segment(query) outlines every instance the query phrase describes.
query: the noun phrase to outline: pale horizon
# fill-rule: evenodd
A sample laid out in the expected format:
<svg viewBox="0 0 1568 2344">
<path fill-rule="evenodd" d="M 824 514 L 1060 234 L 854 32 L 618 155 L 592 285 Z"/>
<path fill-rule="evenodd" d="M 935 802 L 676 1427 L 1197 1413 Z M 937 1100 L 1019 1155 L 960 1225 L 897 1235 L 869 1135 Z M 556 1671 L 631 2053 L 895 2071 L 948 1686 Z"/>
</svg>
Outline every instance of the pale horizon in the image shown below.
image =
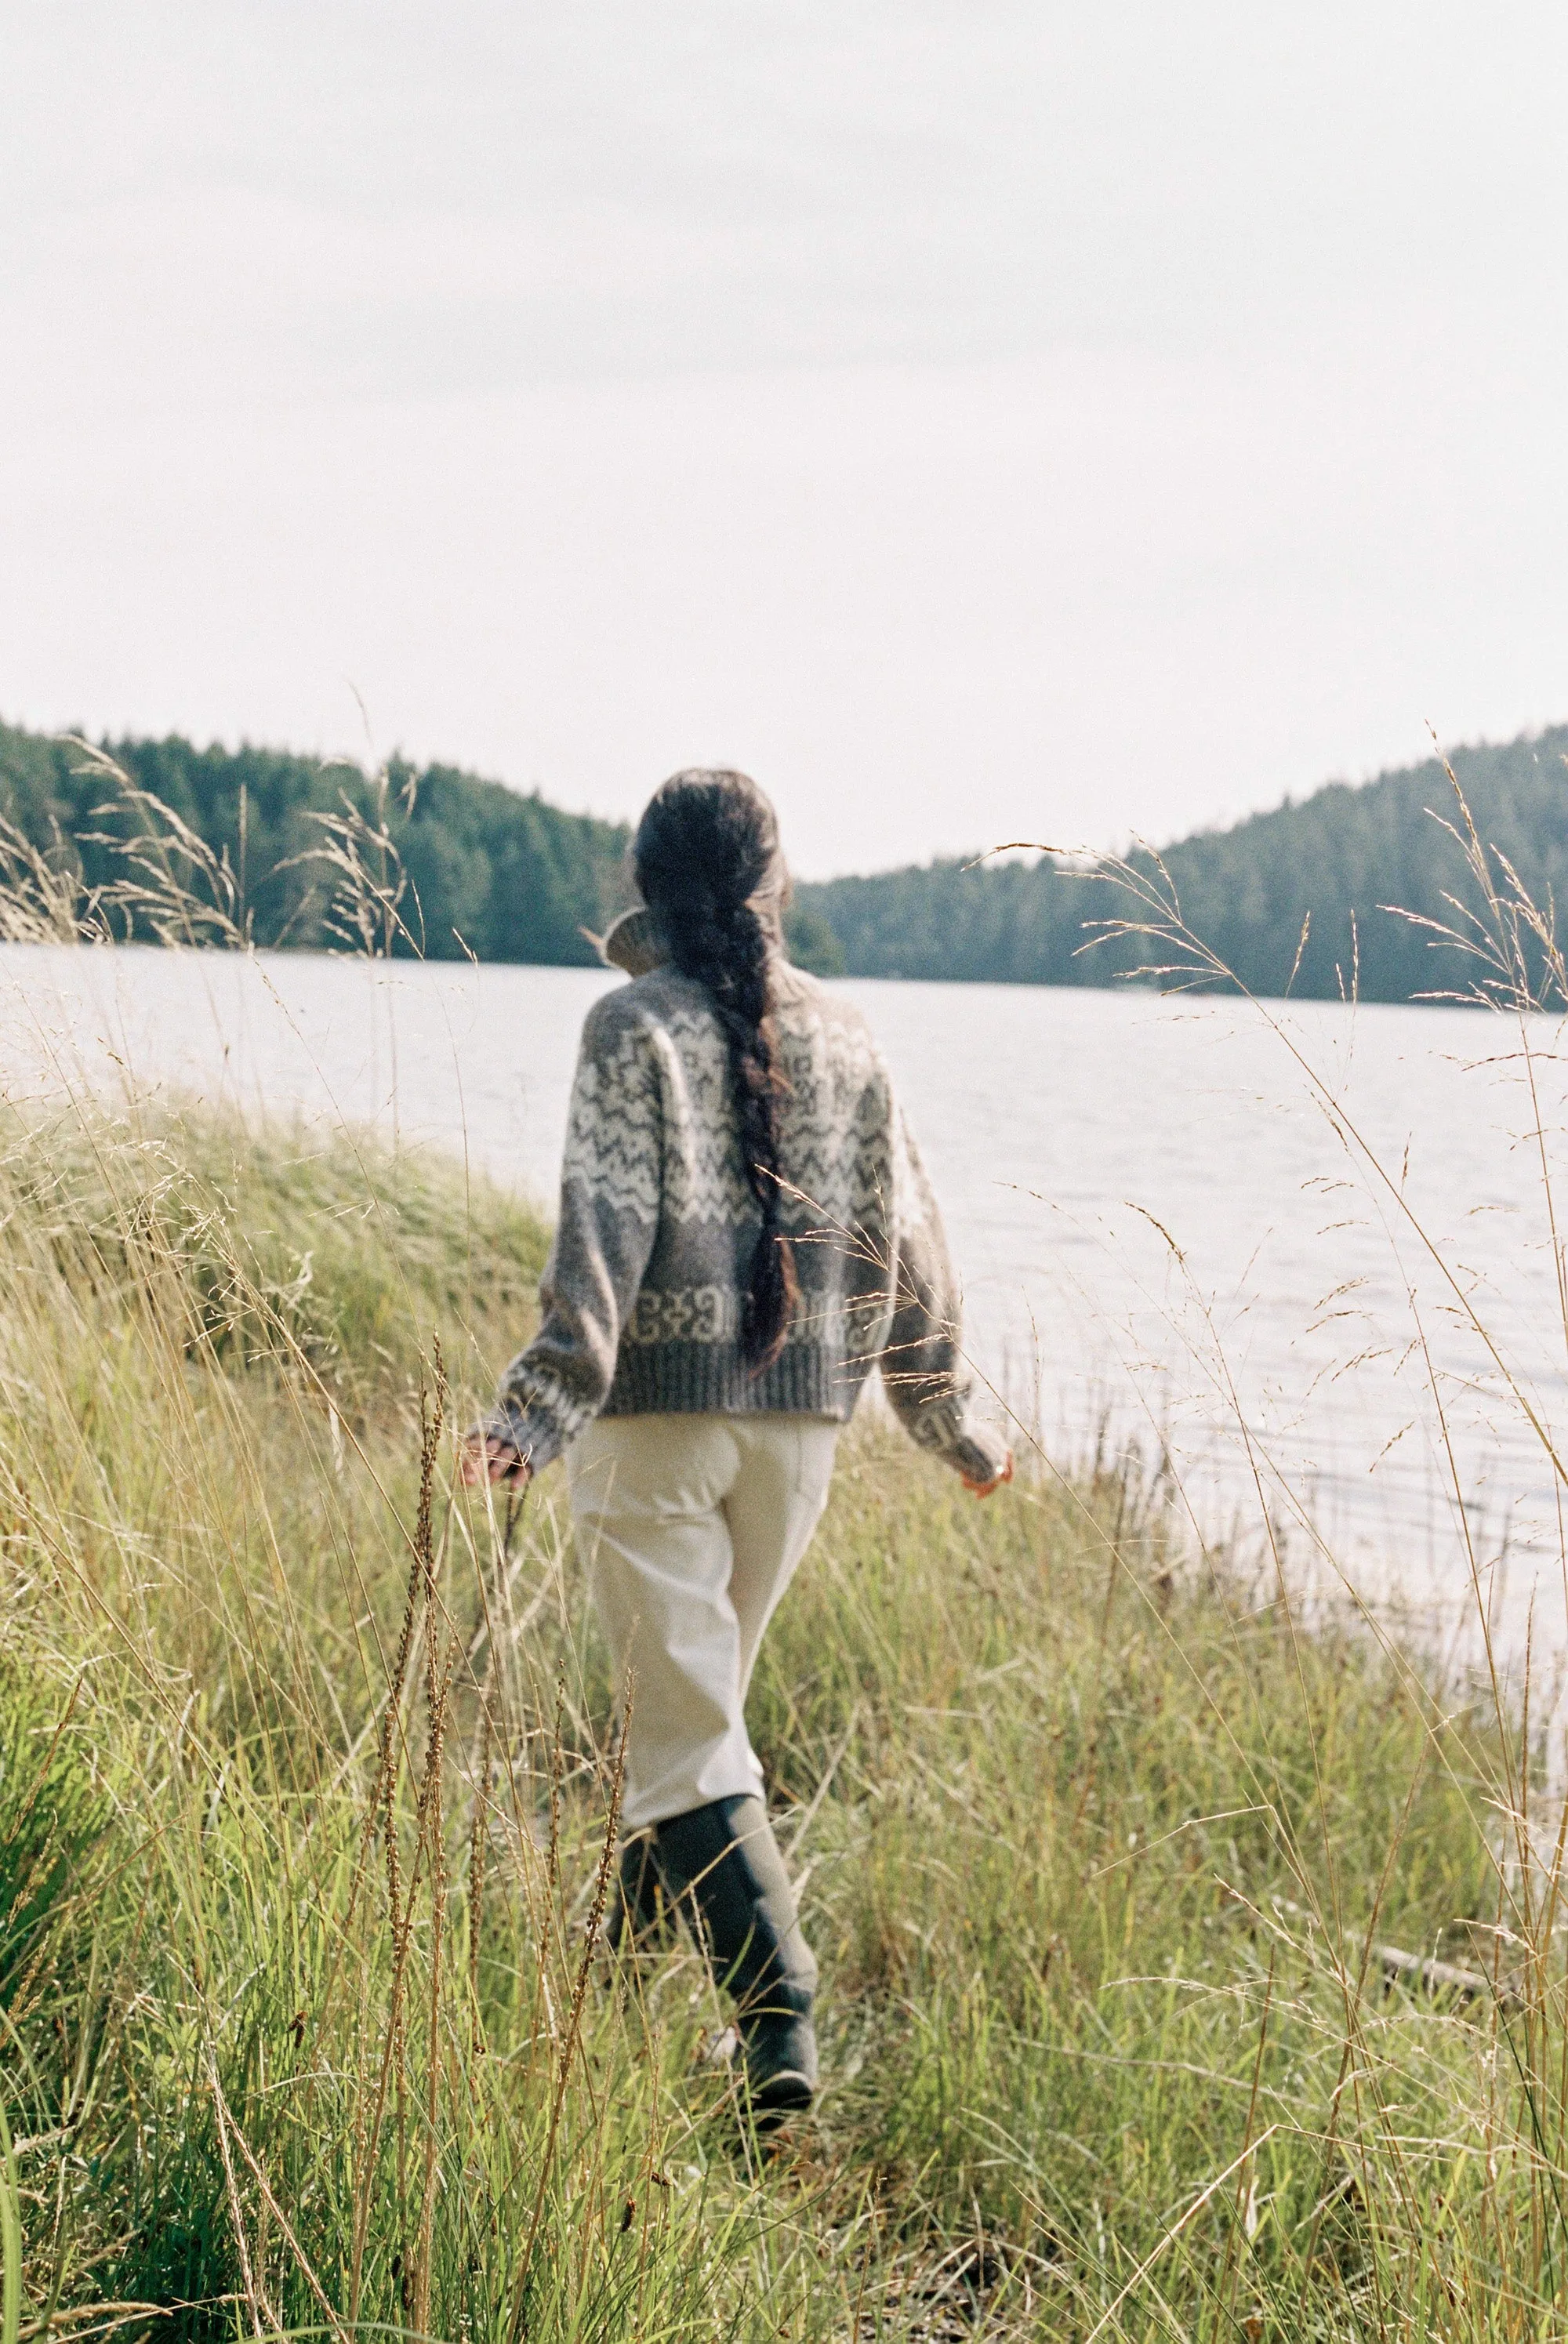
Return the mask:
<svg viewBox="0 0 1568 2344">
<path fill-rule="evenodd" d="M 1503 740 L 1431 743 L 1429 737 L 1425 755 L 1411 757 L 1404 767 L 1386 766 L 1362 775 L 1330 774 L 1307 790 L 1283 792 L 1280 797 L 1183 832 L 1151 836 L 1135 833 L 1115 839 L 1019 839 L 933 848 L 928 854 L 832 872 L 804 873 L 790 859 L 793 875 L 811 884 L 831 878 L 868 876 L 947 861 L 1033 860 L 1048 852 L 1118 854 L 1138 844 L 1161 849 L 1199 835 L 1218 834 L 1255 818 L 1298 806 L 1321 788 L 1342 786 L 1357 789 L 1438 758 L 1451 760 L 1471 750 L 1506 747 L 1512 743 Z M 244 751 L 290 756 L 322 757 L 353 766 L 371 779 L 381 763 L 398 763 L 464 771 L 470 780 L 509 787 L 521 795 L 535 795 L 563 813 L 622 823 L 634 824 L 641 803 L 627 813 L 604 813 L 598 806 L 567 806 L 540 783 L 521 785 L 499 773 L 458 767 L 455 761 L 436 752 L 420 758 L 409 757 L 398 743 L 373 753 L 365 746 L 324 752 L 299 750 L 296 744 L 262 739 L 180 736 L 177 726 L 162 736 L 121 733 L 95 736 L 77 724 L 52 732 L 28 724 L 0 708 L 0 723 L 58 743 L 88 738 L 96 748 L 120 740 L 185 737 L 198 753 L 213 749 L 230 755 Z M 1535 741 L 1560 724 L 1527 728 L 1511 738 Z"/>
<path fill-rule="evenodd" d="M 1019 837 L 1097 845 L 1172 838 L 1427 757 L 1431 742 L 1505 741 L 1568 717 L 1568 477 L 1560 387 L 1568 359 L 1568 224 L 1554 177 L 1568 41 L 1561 12 L 1326 8 L 1287 21 L 1232 5 L 1079 16 L 1023 5 L 833 8 L 678 0 L 653 18 L 620 0 L 546 21 L 481 5 L 436 17 L 406 6 L 53 7 L 21 0 L 0 28 L 5 217 L 0 707 L 14 722 L 450 762 L 576 810 L 626 820 L 676 765 L 736 763 L 774 795 L 802 877 L 898 866 Z"/>
</svg>

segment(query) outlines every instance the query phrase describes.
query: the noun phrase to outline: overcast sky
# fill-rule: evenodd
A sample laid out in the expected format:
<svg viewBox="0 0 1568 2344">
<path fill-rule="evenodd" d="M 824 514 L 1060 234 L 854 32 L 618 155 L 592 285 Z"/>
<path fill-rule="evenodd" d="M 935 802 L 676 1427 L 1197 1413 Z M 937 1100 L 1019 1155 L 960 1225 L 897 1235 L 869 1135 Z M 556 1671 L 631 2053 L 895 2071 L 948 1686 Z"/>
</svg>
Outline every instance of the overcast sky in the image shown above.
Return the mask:
<svg viewBox="0 0 1568 2344">
<path fill-rule="evenodd" d="M 1568 10 L 1555 5 L 1051 5 L 1048 0 L 576 0 L 576 5 L 8 0 L 0 16 L 0 714 L 35 725 L 166 731 L 339 752 L 373 747 L 457 761 L 573 806 L 627 815 L 677 763 L 738 762 L 775 794 L 797 868 L 815 876 L 1025 837 L 1071 844 L 1160 837 L 1424 753 L 1429 719 L 1445 740 L 1499 736 L 1568 716 Z"/>
</svg>

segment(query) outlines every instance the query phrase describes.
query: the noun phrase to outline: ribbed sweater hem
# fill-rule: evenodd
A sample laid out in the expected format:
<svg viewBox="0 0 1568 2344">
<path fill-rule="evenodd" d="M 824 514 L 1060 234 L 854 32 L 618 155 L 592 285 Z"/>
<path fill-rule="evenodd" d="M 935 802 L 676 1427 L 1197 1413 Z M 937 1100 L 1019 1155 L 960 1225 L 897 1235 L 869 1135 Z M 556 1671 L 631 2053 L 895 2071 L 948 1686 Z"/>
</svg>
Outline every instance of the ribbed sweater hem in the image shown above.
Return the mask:
<svg viewBox="0 0 1568 2344">
<path fill-rule="evenodd" d="M 732 1345 L 674 1340 L 660 1344 L 622 1348 L 602 1413 L 607 1417 L 662 1413 L 767 1412 L 813 1414 L 848 1422 L 870 1370 L 868 1363 L 847 1359 L 839 1349 L 805 1343 L 789 1344 L 773 1365 L 755 1374 Z"/>
</svg>

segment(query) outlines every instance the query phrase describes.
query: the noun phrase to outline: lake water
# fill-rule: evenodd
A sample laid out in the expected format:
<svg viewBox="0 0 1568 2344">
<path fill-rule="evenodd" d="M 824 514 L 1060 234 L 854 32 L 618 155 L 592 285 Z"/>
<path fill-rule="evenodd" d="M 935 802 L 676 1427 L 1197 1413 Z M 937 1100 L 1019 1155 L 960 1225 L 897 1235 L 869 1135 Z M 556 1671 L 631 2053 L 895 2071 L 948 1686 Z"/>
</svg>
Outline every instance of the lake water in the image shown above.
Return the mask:
<svg viewBox="0 0 1568 2344">
<path fill-rule="evenodd" d="M 981 1373 L 1057 1460 L 1078 1460 L 1100 1431 L 1165 1453 L 1200 1525 L 1262 1521 L 1259 1490 L 1300 1565 L 1318 1549 L 1370 1593 L 1396 1581 L 1463 1632 L 1472 1556 L 1513 1647 L 1533 1600 L 1539 1636 L 1563 1645 L 1559 1499 L 1546 1450 L 1506 1384 L 1512 1375 L 1549 1433 L 1568 1432 L 1563 1328 L 1543 1167 L 1563 1168 L 1568 1128 L 1556 1025 L 1532 1020 L 1541 1112 L 1523 1081 L 1520 1028 L 1501 1018 L 1442 1008 L 1248 1005 L 1126 993 L 848 982 L 885 1048 L 932 1174 L 965 1282 L 968 1348 Z M 0 1070 L 12 1092 L 125 1082 L 197 1091 L 248 1111 L 374 1124 L 401 1145 L 462 1150 L 497 1177 L 548 1203 L 553 1192 L 578 1032 L 589 1004 L 618 977 L 597 972 L 15 946 L 0 947 Z"/>
</svg>

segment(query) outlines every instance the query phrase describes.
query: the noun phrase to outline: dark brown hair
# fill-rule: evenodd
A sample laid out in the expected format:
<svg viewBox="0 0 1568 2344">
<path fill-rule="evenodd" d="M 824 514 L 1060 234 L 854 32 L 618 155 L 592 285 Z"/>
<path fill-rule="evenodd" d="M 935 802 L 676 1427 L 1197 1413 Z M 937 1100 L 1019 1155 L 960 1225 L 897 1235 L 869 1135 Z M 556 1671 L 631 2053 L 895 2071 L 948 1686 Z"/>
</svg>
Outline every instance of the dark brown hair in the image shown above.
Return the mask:
<svg viewBox="0 0 1568 2344">
<path fill-rule="evenodd" d="M 782 902 L 784 876 L 774 811 L 757 785 L 739 772 L 697 769 L 676 773 L 658 789 L 641 819 L 632 850 L 636 880 L 677 968 L 708 993 L 725 1036 L 745 1177 L 763 1219 L 743 1302 L 740 1349 L 754 1373 L 771 1366 L 782 1351 L 799 1295 L 793 1250 L 781 1228 L 783 1201 L 775 1121 L 776 1101 L 784 1086 L 775 1056 L 769 971 L 770 937 L 754 899 L 776 892 Z"/>
</svg>

